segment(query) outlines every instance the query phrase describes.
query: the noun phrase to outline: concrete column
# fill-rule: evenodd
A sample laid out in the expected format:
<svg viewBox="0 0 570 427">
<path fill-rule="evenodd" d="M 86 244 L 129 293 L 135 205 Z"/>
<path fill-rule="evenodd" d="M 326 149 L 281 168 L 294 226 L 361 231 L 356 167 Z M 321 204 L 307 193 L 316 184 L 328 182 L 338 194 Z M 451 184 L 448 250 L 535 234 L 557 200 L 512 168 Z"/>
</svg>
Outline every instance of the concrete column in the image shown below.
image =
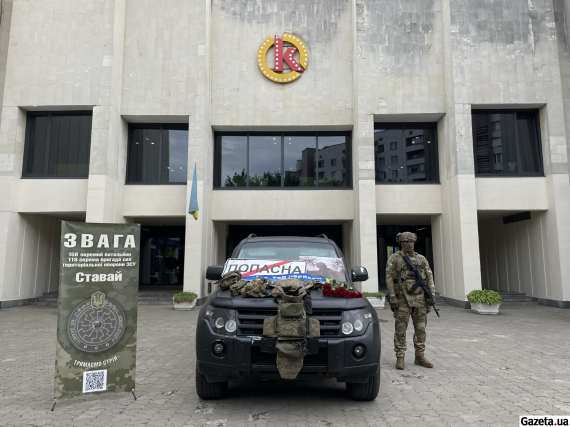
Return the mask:
<svg viewBox="0 0 570 427">
<path fill-rule="evenodd" d="M 358 115 L 358 120 L 354 134 L 353 143 L 353 170 L 355 218 L 352 229 L 352 237 L 353 250 L 351 256 L 352 264 L 348 267 L 363 266 L 368 270 L 369 280 L 360 284 L 362 291 L 371 292 L 378 292 L 378 284 L 377 246 L 376 215 L 375 167 L 374 162 L 374 121 L 372 113 L 365 115 Z"/>
<path fill-rule="evenodd" d="M 367 75 L 361 76 L 358 62 L 364 35 L 365 22 L 363 5 L 355 1 L 352 5 L 353 21 L 353 87 L 354 125 L 352 147 L 352 165 L 354 205 L 354 220 L 352 225 L 351 252 L 350 257 L 352 264 L 348 267 L 361 266 L 367 269 L 369 276 L 368 281 L 357 284 L 361 291 L 372 292 L 378 292 L 377 238 L 376 223 L 376 202 L 375 179 L 374 146 L 374 114 L 378 104 L 375 97 L 369 97 L 370 85 L 376 82 L 377 78 L 369 79 Z"/>
<path fill-rule="evenodd" d="M 24 298 L 19 291 L 19 271 L 14 267 L 18 265 L 18 247 L 23 239 L 23 219 L 18 213 L 18 198 L 20 177 L 22 172 L 22 167 L 26 120 L 26 113 L 17 107 L 11 107 L 3 106 L 0 127 L 0 301 L 14 300 Z"/>
<path fill-rule="evenodd" d="M 99 103 L 93 108 L 93 117 L 87 203 L 86 222 L 103 223 L 120 223 L 125 222 L 123 215 L 123 199 L 126 165 L 127 141 L 128 125 L 121 117 L 120 112 L 122 85 L 124 36 L 125 24 L 125 0 L 114 0 L 113 5 L 113 13 L 106 14 L 105 18 L 109 20 L 107 24 L 113 28 L 112 39 L 112 46 L 104 46 L 108 51 L 103 57 L 103 78 L 101 83 Z"/>
<path fill-rule="evenodd" d="M 197 24 L 188 30 L 193 32 L 190 38 L 195 45 L 193 51 L 198 54 L 194 59 L 197 72 L 195 77 L 196 87 L 194 110 L 190 113 L 189 122 L 188 167 L 188 178 L 186 208 L 186 246 L 185 257 L 184 290 L 196 293 L 200 298 L 207 294 L 205 275 L 206 267 L 217 262 L 218 248 L 218 236 L 211 215 L 210 209 L 213 189 L 213 134 L 210 118 L 210 45 L 211 5 L 209 1 L 199 3 L 195 11 Z M 187 211 L 189 206 L 193 176 L 194 166 L 196 164 L 199 213 L 199 217 L 196 221 Z"/>
<path fill-rule="evenodd" d="M 439 272 L 436 287 L 443 296 L 448 298 L 450 303 L 462 307 L 467 307 L 465 295 L 472 290 L 481 289 L 481 279 L 478 236 L 474 160 L 471 125 L 471 109 L 467 99 L 469 91 L 462 76 L 455 72 L 455 63 L 463 60 L 461 50 L 457 49 L 452 38 L 451 17 L 451 0 L 442 0 L 442 16 L 445 84 L 446 88 L 446 114 L 438 123 L 438 141 L 440 165 L 440 176 L 442 195 L 442 215 L 433 219 L 434 260 Z"/>
<path fill-rule="evenodd" d="M 570 216 L 570 188 L 569 169 L 567 149 L 567 138 L 563 118 L 562 100 L 560 96 L 559 103 L 553 102 L 540 109 L 540 122 L 544 169 L 547 180 L 547 192 L 549 208 L 545 215 L 546 239 L 544 243 L 545 263 L 550 285 L 547 289 L 546 298 L 538 300 L 541 304 L 550 306 L 570 308 L 570 265 L 567 261 L 570 257 L 570 243 L 568 239 L 570 235 L 570 224 L 567 220 Z"/>
</svg>

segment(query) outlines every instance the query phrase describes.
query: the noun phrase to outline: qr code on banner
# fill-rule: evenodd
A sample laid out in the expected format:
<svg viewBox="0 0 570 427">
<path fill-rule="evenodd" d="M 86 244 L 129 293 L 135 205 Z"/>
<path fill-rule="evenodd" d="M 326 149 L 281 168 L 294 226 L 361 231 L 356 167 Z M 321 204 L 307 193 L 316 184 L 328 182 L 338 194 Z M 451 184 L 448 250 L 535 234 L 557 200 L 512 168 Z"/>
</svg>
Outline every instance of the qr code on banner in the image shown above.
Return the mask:
<svg viewBox="0 0 570 427">
<path fill-rule="evenodd" d="M 107 388 L 107 370 L 101 370 L 97 371 L 91 371 L 83 372 L 83 393 L 102 391 L 105 391 Z"/>
</svg>

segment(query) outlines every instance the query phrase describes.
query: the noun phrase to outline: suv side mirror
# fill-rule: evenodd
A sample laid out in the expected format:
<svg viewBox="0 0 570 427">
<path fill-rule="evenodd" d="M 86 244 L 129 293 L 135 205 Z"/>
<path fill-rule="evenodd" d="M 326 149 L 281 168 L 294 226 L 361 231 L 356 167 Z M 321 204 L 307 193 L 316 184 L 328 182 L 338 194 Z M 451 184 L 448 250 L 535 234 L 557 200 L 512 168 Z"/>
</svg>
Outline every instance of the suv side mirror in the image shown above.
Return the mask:
<svg viewBox="0 0 570 427">
<path fill-rule="evenodd" d="M 355 282 L 362 282 L 368 280 L 368 273 L 365 267 L 354 267 L 351 269 L 352 275 L 352 280 Z"/>
<path fill-rule="evenodd" d="M 219 280 L 222 278 L 223 266 L 216 265 L 207 267 L 206 274 L 206 279 L 211 280 Z"/>
</svg>

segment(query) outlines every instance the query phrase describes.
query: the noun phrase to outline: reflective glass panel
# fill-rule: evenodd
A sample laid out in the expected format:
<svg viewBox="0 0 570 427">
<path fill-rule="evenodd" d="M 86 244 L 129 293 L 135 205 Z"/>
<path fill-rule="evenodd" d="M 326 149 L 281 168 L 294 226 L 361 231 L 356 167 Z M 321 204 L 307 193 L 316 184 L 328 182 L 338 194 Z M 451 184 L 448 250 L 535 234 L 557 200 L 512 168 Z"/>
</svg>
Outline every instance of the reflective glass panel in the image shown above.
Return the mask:
<svg viewBox="0 0 570 427">
<path fill-rule="evenodd" d="M 403 130 L 401 129 L 376 129 L 374 135 L 375 155 L 378 160 L 375 163 L 376 181 L 392 183 L 397 182 L 403 182 L 403 173 L 399 172 L 404 166 L 403 146 L 402 142 L 403 136 Z M 386 151 L 383 148 L 385 144 L 391 148 Z M 388 161 L 385 160 L 389 157 Z"/>
<path fill-rule="evenodd" d="M 138 125 L 131 127 L 129 134 L 127 182 L 132 183 L 154 183 L 158 184 L 171 183 L 186 183 L 188 179 L 188 129 L 181 129 L 182 125 L 151 124 L 142 126 Z"/>
<path fill-rule="evenodd" d="M 26 173 L 31 174 L 44 174 L 45 154 L 47 138 L 47 129 L 48 117 L 31 117 L 30 133 L 28 143 L 28 147 L 26 169 Z"/>
<path fill-rule="evenodd" d="M 376 183 L 439 182 L 437 164 L 437 142 L 435 125 L 431 124 L 422 125 L 404 124 L 381 124 L 376 126 L 374 140 Z M 391 150 L 385 151 L 385 147 L 389 146 Z"/>
<path fill-rule="evenodd" d="M 346 136 L 318 136 L 318 187 L 328 186 L 337 187 L 346 186 L 347 158 Z"/>
<path fill-rule="evenodd" d="M 281 187 L 281 136 L 249 136 L 249 187 Z"/>
<path fill-rule="evenodd" d="M 177 182 L 186 183 L 188 180 L 188 130 L 163 130 L 162 153 L 161 182 Z"/>
<path fill-rule="evenodd" d="M 406 159 L 405 157 L 406 168 L 405 172 L 406 176 L 406 182 L 422 182 L 426 181 L 433 182 L 438 182 L 437 169 L 437 156 L 435 134 L 435 129 L 431 129 L 419 128 L 413 129 L 406 127 L 404 148 Z"/>
<path fill-rule="evenodd" d="M 316 136 L 285 136 L 284 141 L 284 170 L 285 168 L 284 183 L 284 187 L 293 187 L 302 186 L 306 187 L 315 186 L 316 166 L 315 160 L 316 150 Z"/>
<path fill-rule="evenodd" d="M 542 160 L 540 154 L 537 134 L 538 125 L 536 121 L 536 113 L 530 112 L 513 112 L 479 113 L 472 113 L 473 138 L 476 174 L 483 175 L 487 174 L 500 175 L 540 174 L 541 169 L 540 165 Z"/>
<path fill-rule="evenodd" d="M 221 157 L 221 172 L 220 187 L 245 187 L 247 182 L 247 136 L 222 136 L 221 138 L 219 149 Z"/>
<path fill-rule="evenodd" d="M 519 147 L 520 153 L 520 157 L 521 171 L 524 173 L 536 173 L 540 172 L 540 167 L 539 162 L 540 160 L 538 142 L 535 123 L 536 118 L 536 114 L 526 114 L 518 113 L 517 118 L 518 134 L 520 143 Z"/>
<path fill-rule="evenodd" d="M 29 118 L 30 124 L 27 145 L 27 157 L 24 169 L 24 175 L 29 175 L 59 177 L 87 177 L 89 168 L 89 157 L 92 117 L 91 112 L 86 113 L 42 113 L 38 115 L 31 114 Z"/>
</svg>

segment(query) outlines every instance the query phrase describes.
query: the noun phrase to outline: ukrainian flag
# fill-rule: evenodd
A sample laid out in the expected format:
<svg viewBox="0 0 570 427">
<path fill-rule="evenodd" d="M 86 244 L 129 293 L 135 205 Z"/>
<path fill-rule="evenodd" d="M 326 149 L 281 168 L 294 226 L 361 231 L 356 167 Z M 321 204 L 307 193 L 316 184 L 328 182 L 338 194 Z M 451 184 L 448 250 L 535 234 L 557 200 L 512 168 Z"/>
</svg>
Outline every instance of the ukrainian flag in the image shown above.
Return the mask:
<svg viewBox="0 0 570 427">
<path fill-rule="evenodd" d="M 197 177 L 196 162 L 194 168 L 192 184 L 190 201 L 189 208 L 189 212 L 195 219 L 196 221 L 198 218 L 198 213 L 199 207 L 198 208 L 197 188 Z"/>
</svg>

